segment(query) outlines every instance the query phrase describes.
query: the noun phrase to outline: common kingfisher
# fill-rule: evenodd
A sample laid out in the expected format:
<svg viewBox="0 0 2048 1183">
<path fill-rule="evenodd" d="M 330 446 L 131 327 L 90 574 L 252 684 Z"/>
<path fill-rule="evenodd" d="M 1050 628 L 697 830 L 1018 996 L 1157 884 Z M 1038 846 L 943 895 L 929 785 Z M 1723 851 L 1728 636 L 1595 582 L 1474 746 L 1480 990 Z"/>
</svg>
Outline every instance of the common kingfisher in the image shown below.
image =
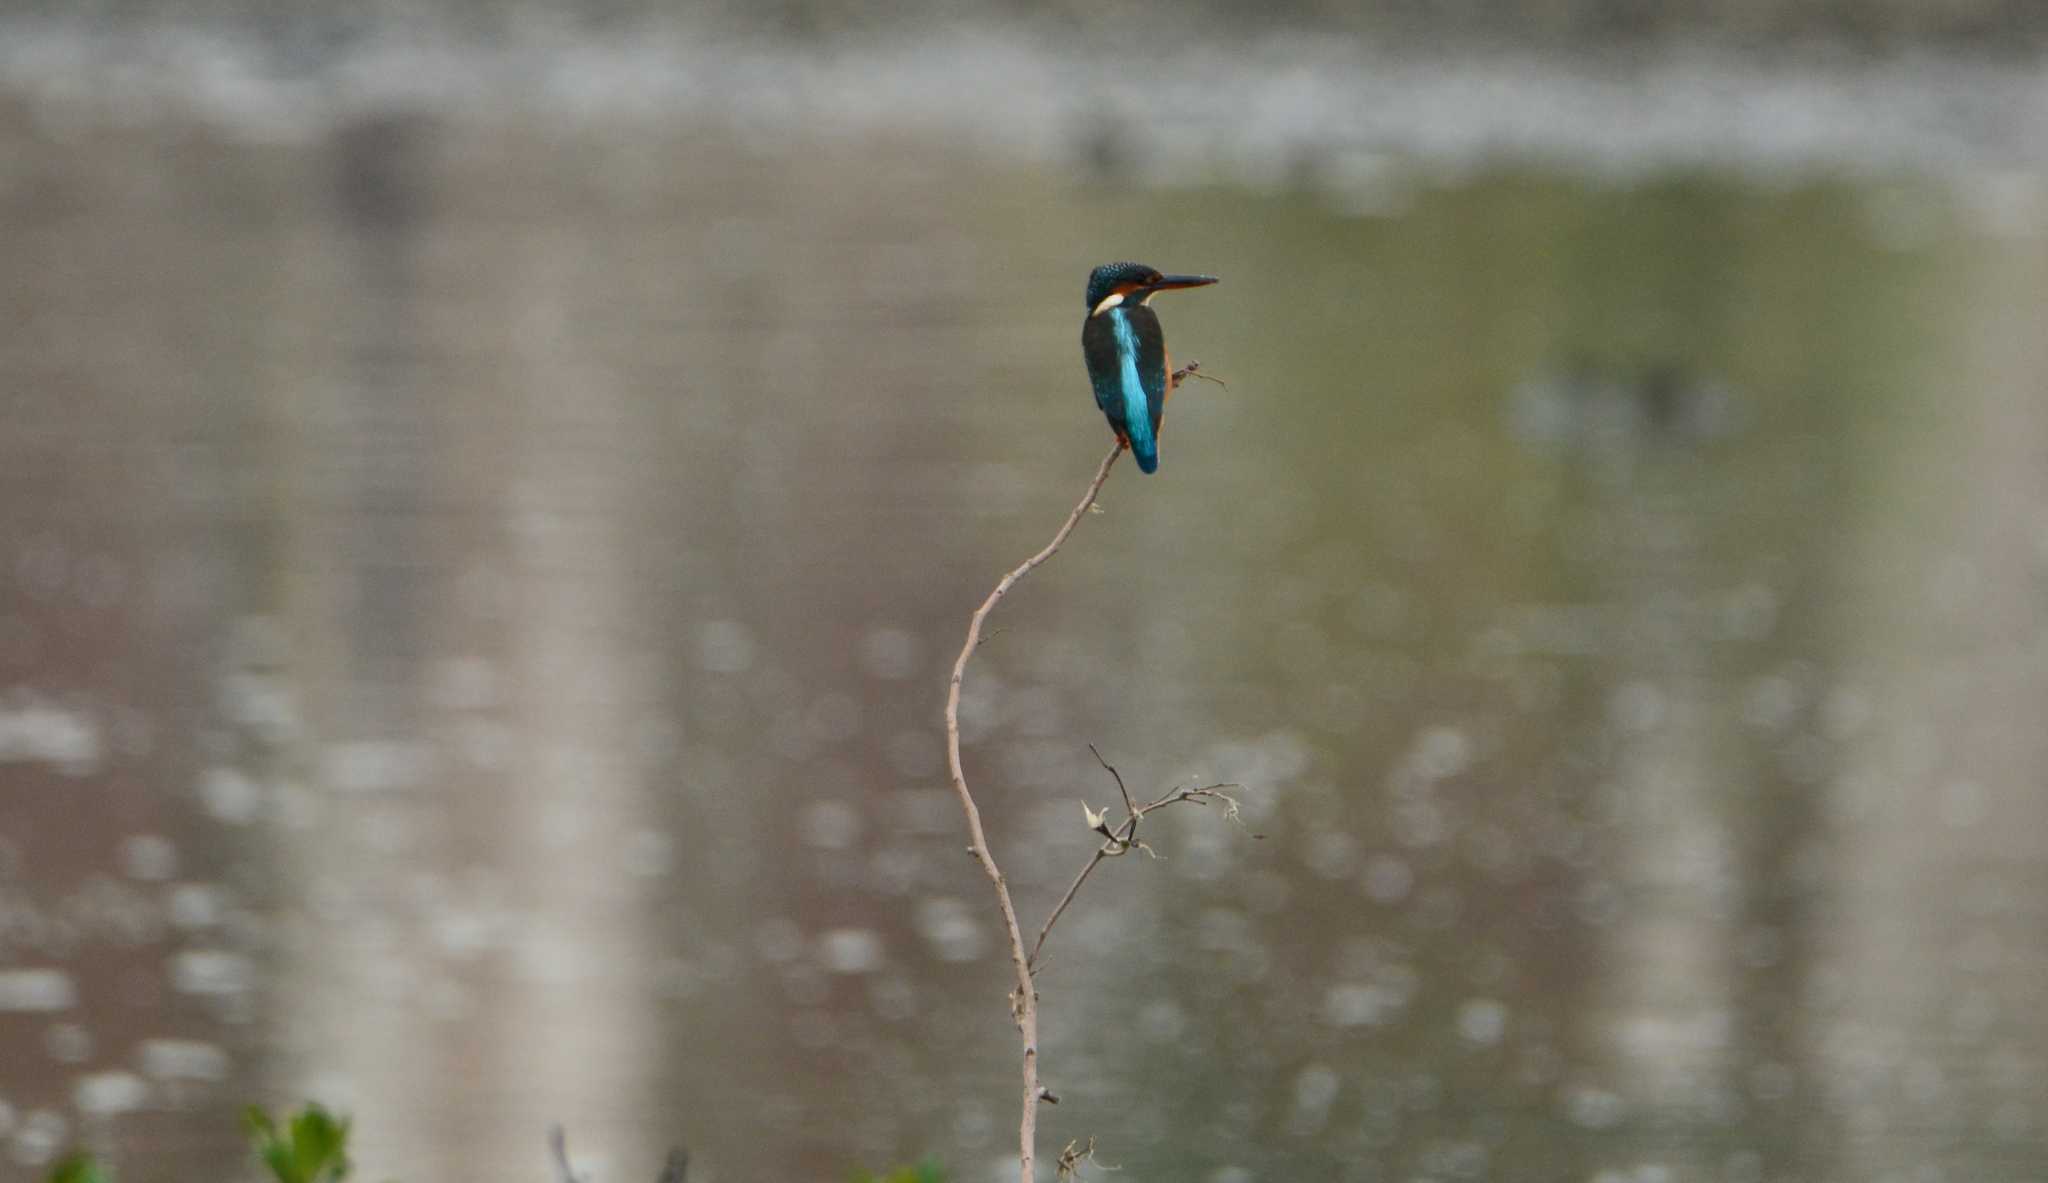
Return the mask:
<svg viewBox="0 0 2048 1183">
<path fill-rule="evenodd" d="M 1172 391 L 1171 366 L 1158 317 L 1146 304 L 1158 291 L 1216 284 L 1216 277 L 1196 275 L 1168 275 L 1141 263 L 1117 262 L 1096 267 L 1089 276 L 1086 292 L 1088 314 L 1082 330 L 1082 346 L 1097 405 L 1103 411 L 1118 440 L 1129 447 L 1143 473 L 1153 473 L 1158 465 L 1158 435 L 1166 402 Z"/>
</svg>

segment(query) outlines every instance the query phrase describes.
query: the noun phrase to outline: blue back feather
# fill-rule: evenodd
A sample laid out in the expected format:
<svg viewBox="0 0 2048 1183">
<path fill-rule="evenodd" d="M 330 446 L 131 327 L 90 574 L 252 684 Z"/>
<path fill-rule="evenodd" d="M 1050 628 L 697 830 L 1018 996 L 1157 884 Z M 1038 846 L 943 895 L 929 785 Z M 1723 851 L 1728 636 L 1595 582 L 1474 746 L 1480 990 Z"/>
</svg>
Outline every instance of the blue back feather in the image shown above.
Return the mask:
<svg viewBox="0 0 2048 1183">
<path fill-rule="evenodd" d="M 1120 366 L 1121 409 L 1124 428 L 1134 457 L 1143 473 L 1153 473 L 1158 465 L 1157 448 L 1148 395 L 1138 371 L 1138 343 L 1123 308 L 1113 308 L 1108 312 L 1116 343 Z"/>
</svg>

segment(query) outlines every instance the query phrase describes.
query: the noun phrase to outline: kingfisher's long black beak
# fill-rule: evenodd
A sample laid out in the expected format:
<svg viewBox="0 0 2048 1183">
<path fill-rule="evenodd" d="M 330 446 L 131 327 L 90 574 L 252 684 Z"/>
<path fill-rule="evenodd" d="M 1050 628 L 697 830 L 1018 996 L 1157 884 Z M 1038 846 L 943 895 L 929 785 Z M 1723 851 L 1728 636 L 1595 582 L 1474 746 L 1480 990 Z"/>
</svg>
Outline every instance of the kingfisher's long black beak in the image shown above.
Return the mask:
<svg viewBox="0 0 2048 1183">
<path fill-rule="evenodd" d="M 1148 285 L 1148 290 L 1155 291 L 1188 288 L 1210 285 L 1218 282 L 1218 277 L 1198 275 L 1166 275 Z"/>
</svg>

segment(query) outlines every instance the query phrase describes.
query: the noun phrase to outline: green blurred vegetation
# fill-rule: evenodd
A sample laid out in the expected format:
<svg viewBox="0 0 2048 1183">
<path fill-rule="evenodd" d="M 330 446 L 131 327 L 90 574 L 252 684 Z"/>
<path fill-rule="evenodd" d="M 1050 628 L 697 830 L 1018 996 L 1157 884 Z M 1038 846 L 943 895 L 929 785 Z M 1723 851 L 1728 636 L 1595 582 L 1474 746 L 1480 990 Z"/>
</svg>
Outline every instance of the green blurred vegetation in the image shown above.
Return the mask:
<svg viewBox="0 0 2048 1183">
<path fill-rule="evenodd" d="M 351 1172 L 349 1153 L 350 1119 L 333 1115 L 317 1103 L 309 1103 L 280 1122 L 260 1106 L 251 1106 L 244 1112 L 244 1126 L 256 1157 L 266 1166 L 276 1183 L 341 1183 Z M 89 1153 L 80 1149 L 61 1158 L 46 1176 L 47 1183 L 113 1183 L 113 1176 Z M 946 1175 L 937 1163 L 926 1160 L 882 1174 L 860 1171 L 853 1176 L 853 1183 L 946 1183 Z"/>
<path fill-rule="evenodd" d="M 927 1160 L 912 1166 L 902 1167 L 883 1175 L 862 1172 L 854 1175 L 854 1183 L 946 1183 L 946 1176 L 936 1163 Z"/>
<path fill-rule="evenodd" d="M 257 1153 L 280 1183 L 339 1183 L 351 1169 L 346 1150 L 350 1122 L 345 1118 L 336 1119 L 317 1104 L 310 1104 L 289 1119 L 282 1130 L 262 1108 L 252 1106 L 245 1112 L 245 1124 Z"/>
<path fill-rule="evenodd" d="M 52 1168 L 47 1177 L 49 1183 L 111 1183 L 111 1178 L 87 1152 L 76 1151 L 59 1160 Z"/>
<path fill-rule="evenodd" d="M 285 1119 L 282 1126 L 260 1107 L 252 1106 L 245 1111 L 244 1122 L 254 1152 L 278 1183 L 340 1183 L 351 1171 L 347 1150 L 350 1120 L 336 1117 L 317 1103 L 310 1103 Z M 112 1176 L 86 1151 L 76 1151 L 62 1158 L 47 1175 L 47 1183 L 112 1183 Z"/>
</svg>

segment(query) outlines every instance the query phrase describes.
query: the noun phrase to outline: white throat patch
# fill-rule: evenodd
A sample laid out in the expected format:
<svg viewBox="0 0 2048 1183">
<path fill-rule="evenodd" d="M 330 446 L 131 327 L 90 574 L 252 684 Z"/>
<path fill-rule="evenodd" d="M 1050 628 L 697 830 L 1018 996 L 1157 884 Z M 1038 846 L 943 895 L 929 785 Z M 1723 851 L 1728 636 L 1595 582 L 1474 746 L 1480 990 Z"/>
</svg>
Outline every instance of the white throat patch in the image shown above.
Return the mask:
<svg viewBox="0 0 2048 1183">
<path fill-rule="evenodd" d="M 1124 298 L 1124 293 L 1112 293 L 1097 304 L 1092 311 L 1090 315 L 1099 315 L 1121 304 Z"/>
</svg>

